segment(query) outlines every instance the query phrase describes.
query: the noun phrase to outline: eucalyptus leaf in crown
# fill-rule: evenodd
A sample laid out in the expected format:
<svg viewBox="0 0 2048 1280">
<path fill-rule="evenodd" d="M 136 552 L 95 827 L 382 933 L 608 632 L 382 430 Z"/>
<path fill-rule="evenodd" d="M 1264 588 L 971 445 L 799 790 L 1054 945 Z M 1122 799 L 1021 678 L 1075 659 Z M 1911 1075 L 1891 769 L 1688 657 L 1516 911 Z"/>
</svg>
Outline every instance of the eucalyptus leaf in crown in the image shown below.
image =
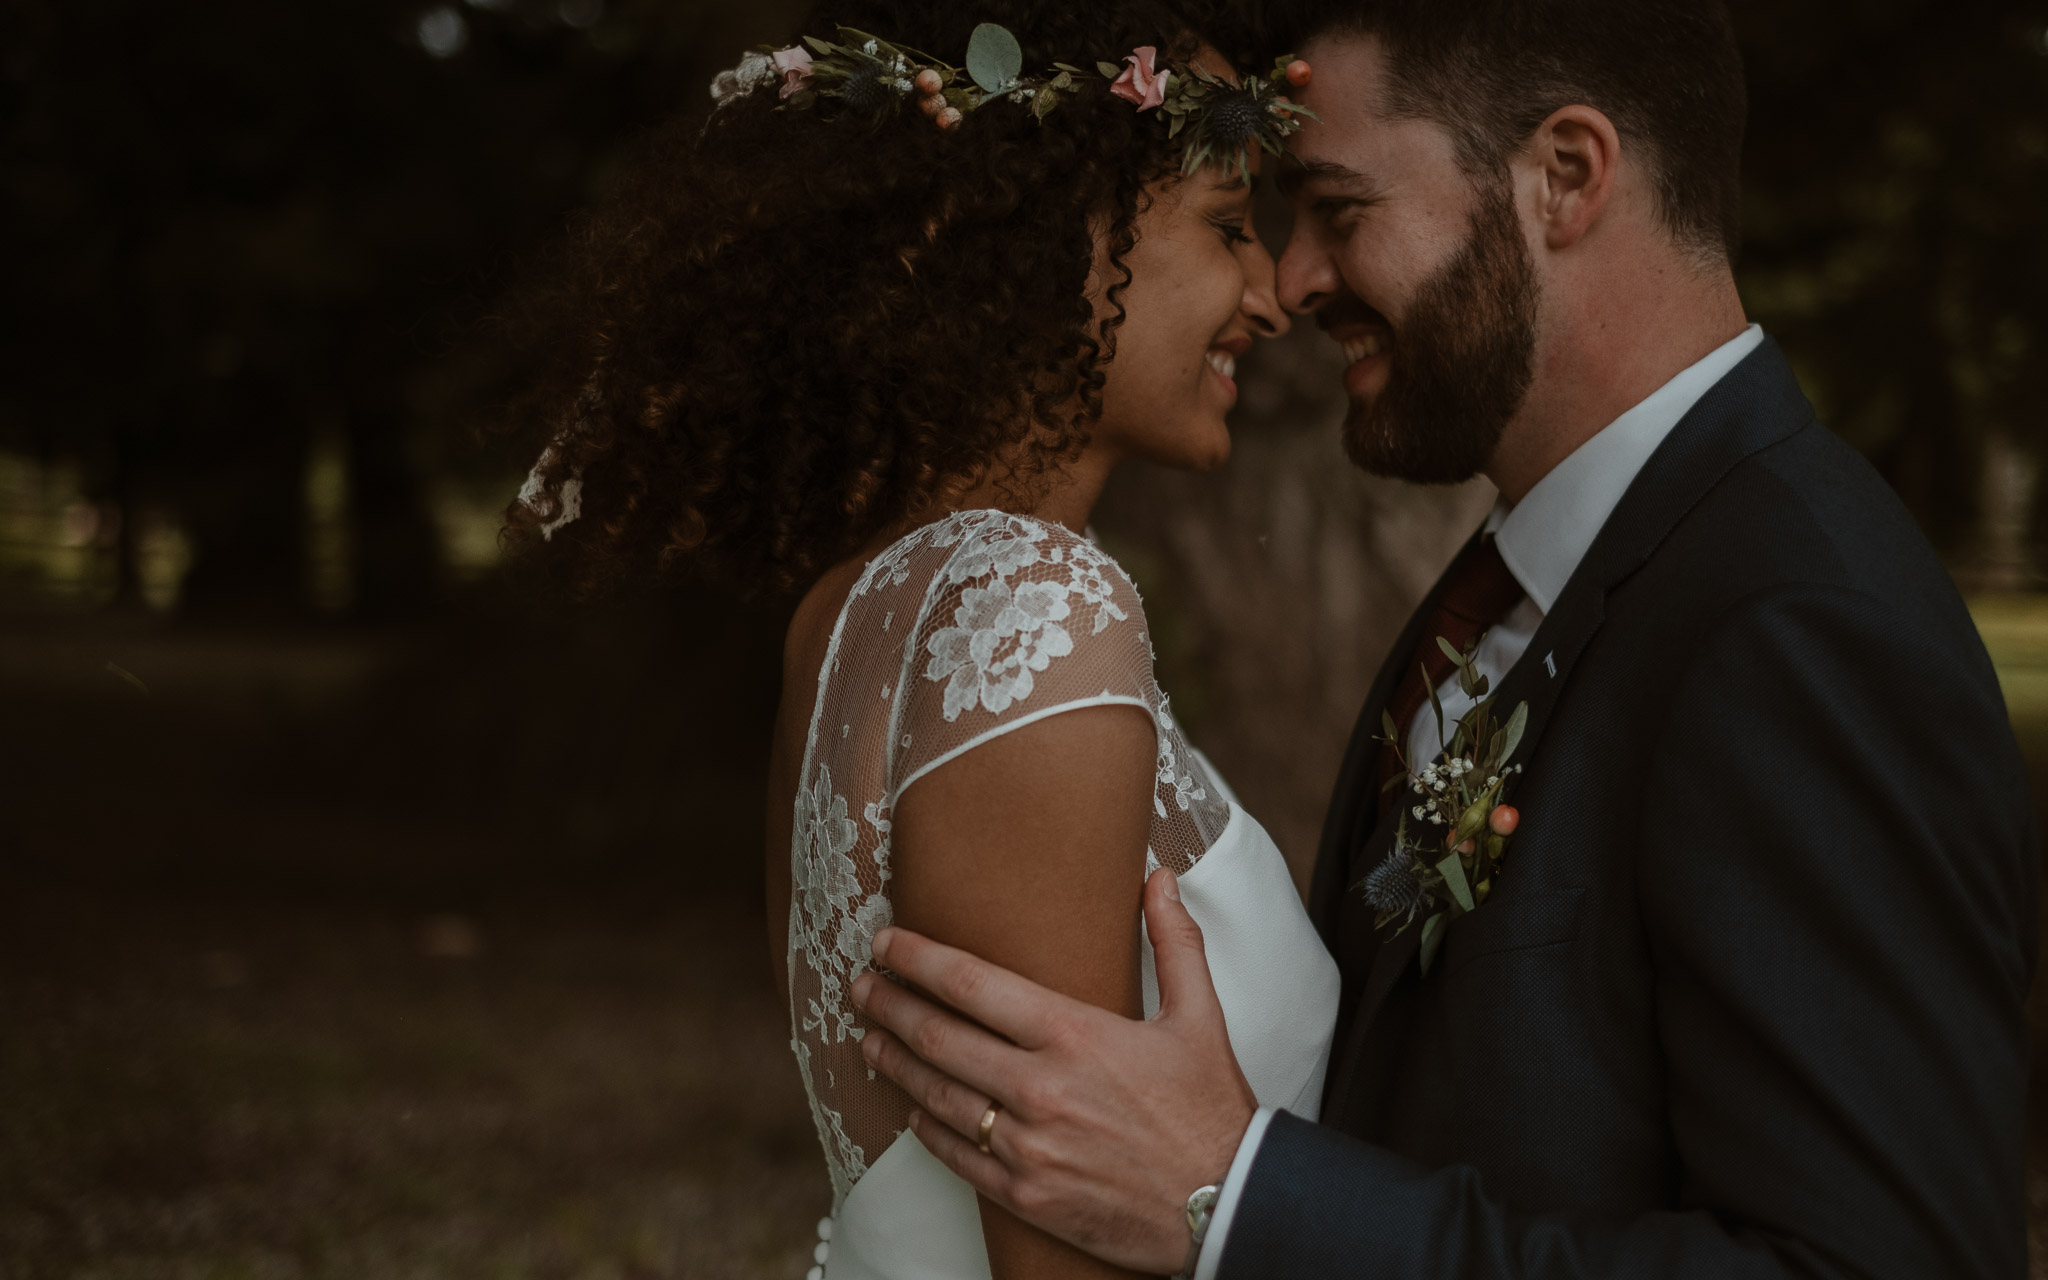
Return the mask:
<svg viewBox="0 0 2048 1280">
<path fill-rule="evenodd" d="M 1170 137 L 1181 144 L 1183 174 L 1216 163 L 1248 183 L 1253 147 L 1280 156 L 1286 139 L 1315 114 L 1287 97 L 1282 88 L 1306 86 L 1313 74 L 1307 63 L 1291 57 L 1277 59 L 1271 74 L 1230 82 L 1198 66 L 1162 65 L 1156 47 L 1140 46 L 1119 63 L 1099 62 L 1094 72 L 1061 62 L 1040 75 L 1024 77 L 1022 48 L 1011 31 L 986 22 L 974 29 L 962 67 L 856 29 L 839 27 L 836 41 L 809 36 L 787 49 L 761 48 L 715 79 L 710 90 L 720 105 L 780 80 L 781 109 L 810 110 L 829 100 L 863 117 L 882 119 L 913 103 L 942 130 L 956 128 L 968 114 L 999 102 L 1025 107 L 1041 122 L 1065 100 L 1092 89 L 1097 76 L 1108 81 L 1108 93 L 1131 102 L 1137 111 L 1159 110 Z"/>
<path fill-rule="evenodd" d="M 1406 782 L 1413 800 L 1399 819 L 1392 853 L 1356 887 L 1377 912 L 1376 926 L 1399 934 L 1422 919 L 1420 953 L 1422 972 L 1429 972 L 1450 921 L 1478 909 L 1489 897 L 1522 815 L 1506 802 L 1506 791 L 1524 766 L 1509 763 L 1522 742 L 1528 722 L 1528 703 L 1520 703 L 1503 723 L 1497 713 L 1487 677 L 1477 671 L 1474 660 L 1478 642 L 1462 654 L 1445 639 L 1436 641 L 1455 666 L 1465 695 L 1478 700 L 1447 738 L 1442 703 L 1425 676 L 1439 737 L 1448 744 L 1436 760 L 1416 771 L 1406 756 L 1399 729 L 1388 712 L 1382 711 L 1383 739 L 1400 759 L 1403 772 L 1387 784 L 1390 790 Z"/>
</svg>

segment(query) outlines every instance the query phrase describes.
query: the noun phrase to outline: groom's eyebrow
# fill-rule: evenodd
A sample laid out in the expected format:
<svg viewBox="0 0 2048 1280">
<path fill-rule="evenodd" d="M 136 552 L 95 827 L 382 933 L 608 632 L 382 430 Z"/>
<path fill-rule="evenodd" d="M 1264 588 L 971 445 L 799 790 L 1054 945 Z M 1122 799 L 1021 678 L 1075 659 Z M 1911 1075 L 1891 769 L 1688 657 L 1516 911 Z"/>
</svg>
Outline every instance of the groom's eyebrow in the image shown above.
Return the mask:
<svg viewBox="0 0 2048 1280">
<path fill-rule="evenodd" d="M 1334 161 L 1310 159 L 1297 161 L 1281 168 L 1277 181 L 1282 193 L 1292 198 L 1304 186 L 1313 181 L 1366 188 L 1376 187 L 1378 183 L 1369 175 Z"/>
</svg>

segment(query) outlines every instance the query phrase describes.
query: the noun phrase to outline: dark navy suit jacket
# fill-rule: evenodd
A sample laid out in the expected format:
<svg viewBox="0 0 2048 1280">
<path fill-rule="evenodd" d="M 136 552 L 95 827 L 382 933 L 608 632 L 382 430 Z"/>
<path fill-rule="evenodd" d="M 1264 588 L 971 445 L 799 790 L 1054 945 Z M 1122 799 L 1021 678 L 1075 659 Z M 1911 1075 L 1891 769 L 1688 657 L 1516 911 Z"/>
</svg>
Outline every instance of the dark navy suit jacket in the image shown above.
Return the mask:
<svg viewBox="0 0 2048 1280">
<path fill-rule="evenodd" d="M 1503 707 L 1532 706 L 1516 793 L 1523 820 L 1489 902 L 1453 925 L 1428 977 L 1416 964 L 1416 930 L 1381 943 L 1355 888 L 1392 839 L 1372 778 L 1381 708 L 1420 644 L 1426 601 L 1380 676 L 1344 764 L 1313 879 L 1310 909 L 1346 976 L 1322 1125 L 1277 1115 L 1258 1152 L 1225 1243 L 1222 1280 L 1789 1277 L 2021 1280 L 2026 1272 L 2023 1172 L 2028 1043 L 2023 1008 L 2037 948 L 2038 854 L 2027 780 L 1991 664 L 1956 589 L 1901 505 L 1865 461 L 1817 421 L 1777 346 L 1768 342 L 1700 400 L 1641 472 L 1500 690 Z"/>
</svg>

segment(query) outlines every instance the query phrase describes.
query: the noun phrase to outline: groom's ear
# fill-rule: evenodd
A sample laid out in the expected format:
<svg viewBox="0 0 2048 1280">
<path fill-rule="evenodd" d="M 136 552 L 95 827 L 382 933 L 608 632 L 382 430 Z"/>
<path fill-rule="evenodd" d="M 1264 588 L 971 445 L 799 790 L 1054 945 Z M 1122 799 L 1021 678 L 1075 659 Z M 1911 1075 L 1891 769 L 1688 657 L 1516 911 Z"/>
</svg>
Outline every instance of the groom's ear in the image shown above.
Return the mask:
<svg viewBox="0 0 2048 1280">
<path fill-rule="evenodd" d="M 1618 131 L 1606 115 L 1589 106 L 1573 105 L 1556 110 L 1533 134 L 1528 154 L 1542 176 L 1540 215 L 1547 246 L 1554 251 L 1567 249 L 1576 244 L 1601 217 L 1613 196 L 1619 173 L 1621 146 Z"/>
</svg>

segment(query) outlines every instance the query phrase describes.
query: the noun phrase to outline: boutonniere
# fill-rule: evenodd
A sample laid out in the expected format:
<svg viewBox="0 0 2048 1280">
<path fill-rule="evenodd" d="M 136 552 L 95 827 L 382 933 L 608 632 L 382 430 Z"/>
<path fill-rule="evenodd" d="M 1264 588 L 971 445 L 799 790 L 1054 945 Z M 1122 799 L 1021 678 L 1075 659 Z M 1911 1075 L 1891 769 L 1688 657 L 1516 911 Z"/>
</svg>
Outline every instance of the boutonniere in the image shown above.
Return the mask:
<svg viewBox="0 0 2048 1280">
<path fill-rule="evenodd" d="M 1427 974 L 1451 921 L 1475 910 L 1487 899 L 1521 817 L 1517 809 L 1505 803 L 1507 790 L 1523 766 L 1509 763 L 1527 728 L 1528 704 L 1522 703 L 1502 722 L 1488 693 L 1489 680 L 1473 666 L 1477 643 L 1463 654 L 1441 637 L 1437 643 L 1458 668 L 1461 689 L 1477 703 L 1447 736 L 1443 708 L 1433 686 L 1428 691 L 1445 751 L 1418 771 L 1406 757 L 1400 730 L 1383 710 L 1384 739 L 1400 759 L 1411 802 L 1401 816 L 1392 853 L 1357 886 L 1377 911 L 1376 928 L 1393 926 L 1392 938 L 1421 920 L 1421 970 Z"/>
</svg>

